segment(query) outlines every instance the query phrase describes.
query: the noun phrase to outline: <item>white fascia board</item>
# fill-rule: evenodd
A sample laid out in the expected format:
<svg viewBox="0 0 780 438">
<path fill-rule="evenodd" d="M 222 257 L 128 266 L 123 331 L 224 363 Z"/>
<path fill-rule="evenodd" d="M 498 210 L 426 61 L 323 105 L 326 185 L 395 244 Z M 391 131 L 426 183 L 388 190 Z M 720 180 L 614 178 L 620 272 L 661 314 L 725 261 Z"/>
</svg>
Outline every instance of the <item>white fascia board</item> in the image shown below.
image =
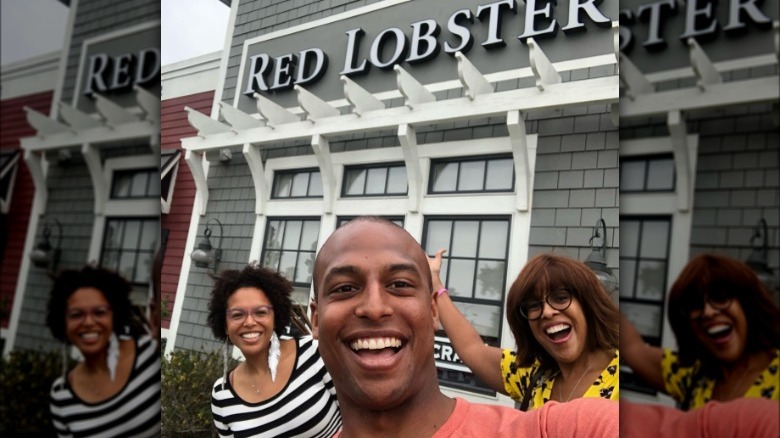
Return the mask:
<svg viewBox="0 0 780 438">
<path fill-rule="evenodd" d="M 667 136 L 662 137 L 652 137 L 637 139 L 620 141 L 619 146 L 619 153 L 620 157 L 642 156 L 649 155 L 669 154 L 673 153 L 673 147 L 671 137 Z"/>
<path fill-rule="evenodd" d="M 327 118 L 314 123 L 308 121 L 296 122 L 279 125 L 274 128 L 263 127 L 234 132 L 212 134 L 209 138 L 189 137 L 181 140 L 184 148 L 193 151 L 216 149 L 249 143 L 262 144 L 309 138 L 318 135 L 326 137 L 351 133 L 393 129 L 402 124 L 420 125 L 504 115 L 509 111 L 516 110 L 530 112 L 586 104 L 606 104 L 618 101 L 619 78 L 615 75 L 604 77 L 551 85 L 543 92 L 534 87 L 478 96 L 473 100 L 465 97 L 421 104 L 413 110 L 403 107 L 372 111 L 359 116 L 351 114 Z"/>
<path fill-rule="evenodd" d="M 516 211 L 516 193 L 514 191 L 503 194 L 490 194 L 482 193 L 466 194 L 460 193 L 456 195 L 426 195 L 421 214 L 426 215 L 513 215 Z"/>
<path fill-rule="evenodd" d="M 60 52 L 54 52 L 3 66 L 0 72 L 0 99 L 5 100 L 54 90 L 54 84 L 57 79 Z"/>
<path fill-rule="evenodd" d="M 79 146 L 83 144 L 93 144 L 98 146 L 102 143 L 107 143 L 135 139 L 150 139 L 152 136 L 159 135 L 159 127 L 147 121 L 138 121 L 117 126 L 112 128 L 108 127 L 99 127 L 82 130 L 75 134 L 66 132 L 45 137 L 38 137 L 38 136 L 22 138 L 21 143 L 23 149 L 31 151 L 45 151 L 68 147 Z"/>
<path fill-rule="evenodd" d="M 161 85 L 162 89 L 161 96 L 162 100 L 166 100 L 208 91 L 214 91 L 218 83 L 219 72 L 220 52 L 215 52 L 209 54 L 177 63 L 171 64 L 162 68 L 161 79 Z"/>
<path fill-rule="evenodd" d="M 775 101 L 780 91 L 780 86 L 778 76 L 772 76 L 755 79 L 723 83 L 708 86 L 705 92 L 698 87 L 693 87 L 640 95 L 632 99 L 620 99 L 620 117 L 625 118 L 649 116 L 667 113 L 676 110 L 684 112 L 698 110 L 718 108 L 734 105 L 739 105 Z"/>
</svg>

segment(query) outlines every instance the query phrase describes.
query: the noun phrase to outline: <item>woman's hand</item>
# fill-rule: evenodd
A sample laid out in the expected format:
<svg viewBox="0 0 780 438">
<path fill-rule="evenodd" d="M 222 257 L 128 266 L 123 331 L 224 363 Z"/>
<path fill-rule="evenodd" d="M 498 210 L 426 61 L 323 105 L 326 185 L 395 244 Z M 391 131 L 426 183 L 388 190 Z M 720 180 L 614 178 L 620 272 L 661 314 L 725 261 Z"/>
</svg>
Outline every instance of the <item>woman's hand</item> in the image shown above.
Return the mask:
<svg viewBox="0 0 780 438">
<path fill-rule="evenodd" d="M 428 262 L 431 273 L 432 281 L 432 287 L 434 292 L 439 290 L 444 287 L 440 277 L 441 273 L 442 258 L 443 254 L 448 250 L 445 249 L 439 249 L 436 253 L 434 257 L 429 257 Z"/>
</svg>

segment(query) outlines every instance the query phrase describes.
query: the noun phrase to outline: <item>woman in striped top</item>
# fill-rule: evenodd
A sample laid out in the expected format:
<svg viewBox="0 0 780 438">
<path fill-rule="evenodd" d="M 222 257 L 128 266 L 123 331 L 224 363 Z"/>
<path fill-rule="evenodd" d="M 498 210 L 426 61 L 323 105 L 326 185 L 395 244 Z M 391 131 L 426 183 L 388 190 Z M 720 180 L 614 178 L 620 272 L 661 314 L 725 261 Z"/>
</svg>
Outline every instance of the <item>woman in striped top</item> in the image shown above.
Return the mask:
<svg viewBox="0 0 780 438">
<path fill-rule="evenodd" d="M 216 338 L 237 346 L 245 358 L 236 368 L 216 381 L 212 393 L 212 411 L 216 428 L 221 436 L 250 437 L 330 437 L 341 428 L 341 419 L 334 387 L 319 355 L 316 342 L 309 336 L 285 340 L 279 337 L 292 322 L 291 283 L 276 271 L 250 264 L 242 270 L 227 270 L 220 273 L 213 290 L 209 308 L 208 322 Z"/>
<path fill-rule="evenodd" d="M 84 360 L 54 382 L 50 395 L 50 408 L 53 424 L 60 437 L 117 437 L 122 436 L 145 437 L 158 436 L 160 432 L 160 353 L 158 343 L 145 333 L 143 317 L 132 309 L 129 299 L 130 285 L 118 274 L 99 268 L 86 267 L 81 270 L 63 271 L 54 284 L 48 304 L 47 324 L 54 337 L 78 348 Z"/>
</svg>

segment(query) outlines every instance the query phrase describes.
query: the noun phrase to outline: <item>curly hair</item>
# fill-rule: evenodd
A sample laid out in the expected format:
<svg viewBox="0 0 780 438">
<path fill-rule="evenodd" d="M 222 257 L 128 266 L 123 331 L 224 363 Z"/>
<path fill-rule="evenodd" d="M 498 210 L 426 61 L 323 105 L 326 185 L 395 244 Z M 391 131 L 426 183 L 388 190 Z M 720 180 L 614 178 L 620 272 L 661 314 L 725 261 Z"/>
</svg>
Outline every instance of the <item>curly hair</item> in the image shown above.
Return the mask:
<svg viewBox="0 0 780 438">
<path fill-rule="evenodd" d="M 56 277 L 50 293 L 47 309 L 46 323 L 53 336 L 60 341 L 67 342 L 65 316 L 68 300 L 73 293 L 82 288 L 94 288 L 100 291 L 108 302 L 111 308 L 113 316 L 113 331 L 117 334 L 123 334 L 127 326 L 131 330 L 130 335 L 137 336 L 144 321 L 140 321 L 130 302 L 129 297 L 131 286 L 123 277 L 112 271 L 103 268 L 87 266 L 79 270 L 64 270 Z"/>
<path fill-rule="evenodd" d="M 256 288 L 263 292 L 269 300 L 273 308 L 274 320 L 274 331 L 279 335 L 283 334 L 285 328 L 291 324 L 291 314 L 292 308 L 291 293 L 294 287 L 283 275 L 271 269 L 254 264 L 249 264 L 241 270 L 224 270 L 217 275 L 208 308 L 209 312 L 207 321 L 216 339 L 223 341 L 228 338 L 226 330 L 226 319 L 227 303 L 230 296 L 240 288 L 249 287 Z"/>
<path fill-rule="evenodd" d="M 748 328 L 745 352 L 750 353 L 780 347 L 780 311 L 774 303 L 754 272 L 745 263 L 725 256 L 713 254 L 700 254 L 689 261 L 672 286 L 669 295 L 669 306 L 668 317 L 679 347 L 679 358 L 682 365 L 689 366 L 699 359 L 704 366 L 717 364 L 717 362 L 695 337 L 692 330 L 689 313 L 691 309 L 700 308 L 707 296 L 716 294 L 737 299 L 746 317 Z"/>
<path fill-rule="evenodd" d="M 527 367 L 538 359 L 543 368 L 558 370 L 558 365 L 552 357 L 533 336 L 529 322 L 520 312 L 521 304 L 528 299 L 542 299 L 547 292 L 555 288 L 563 287 L 570 290 L 572 294 L 580 303 L 588 328 L 587 338 L 588 348 L 592 350 L 618 348 L 618 308 L 603 288 L 595 275 L 584 263 L 556 254 L 540 254 L 528 261 L 510 288 L 507 298 L 507 319 L 515 339 L 523 341 L 517 343 L 517 365 Z"/>
</svg>

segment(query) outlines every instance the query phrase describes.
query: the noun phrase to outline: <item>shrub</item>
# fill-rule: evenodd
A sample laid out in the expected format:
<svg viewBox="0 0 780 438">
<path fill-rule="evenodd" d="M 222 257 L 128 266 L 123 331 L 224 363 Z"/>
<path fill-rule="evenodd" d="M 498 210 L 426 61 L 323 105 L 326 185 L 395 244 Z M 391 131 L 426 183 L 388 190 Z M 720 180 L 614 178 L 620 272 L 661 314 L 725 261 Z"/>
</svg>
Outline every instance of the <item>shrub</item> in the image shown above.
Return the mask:
<svg viewBox="0 0 780 438">
<path fill-rule="evenodd" d="M 208 437 L 218 437 L 211 413 L 211 391 L 214 383 L 222 374 L 223 366 L 220 352 L 205 353 L 187 350 L 174 350 L 167 359 L 163 359 L 161 364 L 162 394 L 162 433 L 163 437 L 184 436 L 191 437 L 195 436 Z M 228 368 L 234 367 L 237 363 L 232 358 Z"/>
<path fill-rule="evenodd" d="M 0 404 L 0 429 L 4 436 L 56 436 L 51 422 L 48 403 L 50 387 L 54 380 L 62 374 L 60 353 L 54 352 L 43 352 L 28 350 L 14 350 L 0 361 L 0 390 L 3 400 Z"/>
</svg>

